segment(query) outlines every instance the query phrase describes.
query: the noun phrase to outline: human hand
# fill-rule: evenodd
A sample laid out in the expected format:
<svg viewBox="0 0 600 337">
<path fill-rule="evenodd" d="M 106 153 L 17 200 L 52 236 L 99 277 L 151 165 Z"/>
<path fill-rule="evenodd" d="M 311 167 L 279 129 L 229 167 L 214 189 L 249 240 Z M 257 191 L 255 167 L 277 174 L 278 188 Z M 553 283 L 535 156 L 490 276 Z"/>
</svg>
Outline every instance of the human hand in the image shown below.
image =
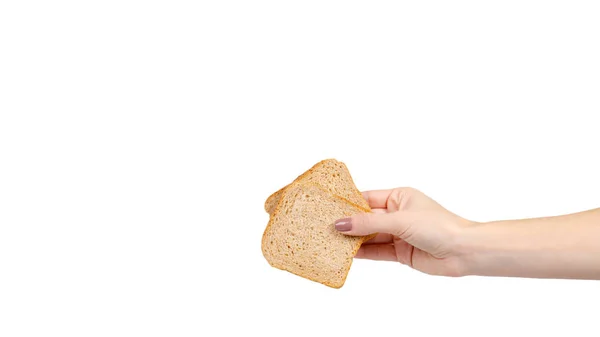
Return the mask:
<svg viewBox="0 0 600 337">
<path fill-rule="evenodd" d="M 362 192 L 372 209 L 373 213 L 364 213 L 336 221 L 335 228 L 346 235 L 366 235 L 378 233 L 376 237 L 364 243 L 357 253 L 356 258 L 379 260 L 396 261 L 428 274 L 458 277 L 465 275 L 464 253 L 461 249 L 460 236 L 464 229 L 471 226 L 473 222 L 462 218 L 450 212 L 421 192 L 412 188 L 397 188 L 386 190 L 378 190 Z"/>
</svg>

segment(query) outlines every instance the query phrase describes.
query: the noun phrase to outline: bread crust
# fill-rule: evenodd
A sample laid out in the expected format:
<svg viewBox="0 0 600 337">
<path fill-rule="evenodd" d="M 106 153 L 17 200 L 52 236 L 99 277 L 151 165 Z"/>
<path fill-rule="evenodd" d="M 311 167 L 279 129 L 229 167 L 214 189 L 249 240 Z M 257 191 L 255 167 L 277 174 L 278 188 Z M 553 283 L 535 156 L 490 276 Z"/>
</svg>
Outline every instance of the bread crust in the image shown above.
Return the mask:
<svg viewBox="0 0 600 337">
<path fill-rule="evenodd" d="M 350 182 L 354 188 L 355 192 L 362 198 L 362 193 L 357 189 L 350 173 L 346 165 L 342 162 L 332 158 L 328 158 L 320 161 L 307 170 L 296 178 L 293 182 L 281 188 L 272 194 L 268 197 L 264 204 L 264 208 L 267 213 L 272 214 L 283 192 L 294 183 L 299 182 L 310 176 L 323 167 L 323 165 L 329 162 L 333 162 L 341 164 L 347 171 Z M 364 209 L 368 209 L 370 212 L 370 208 L 366 199 L 363 204 L 358 206 Z M 348 200 L 348 199 L 338 195 L 340 197 L 346 200 L 355 206 L 357 204 Z"/>
</svg>

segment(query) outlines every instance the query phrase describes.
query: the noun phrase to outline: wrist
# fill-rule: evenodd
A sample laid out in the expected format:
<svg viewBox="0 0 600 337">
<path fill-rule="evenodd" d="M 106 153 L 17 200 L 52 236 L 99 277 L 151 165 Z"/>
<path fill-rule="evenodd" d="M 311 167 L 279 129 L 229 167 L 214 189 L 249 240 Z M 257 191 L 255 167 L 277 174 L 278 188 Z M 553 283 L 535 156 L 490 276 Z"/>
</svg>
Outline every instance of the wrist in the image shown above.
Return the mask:
<svg viewBox="0 0 600 337">
<path fill-rule="evenodd" d="M 461 263 L 463 276 L 501 276 L 510 274 L 510 269 L 516 262 L 515 257 L 519 248 L 511 244 L 516 233 L 512 233 L 510 227 L 497 222 L 474 222 L 462 230 L 460 237 L 457 241 L 457 248 Z"/>
</svg>

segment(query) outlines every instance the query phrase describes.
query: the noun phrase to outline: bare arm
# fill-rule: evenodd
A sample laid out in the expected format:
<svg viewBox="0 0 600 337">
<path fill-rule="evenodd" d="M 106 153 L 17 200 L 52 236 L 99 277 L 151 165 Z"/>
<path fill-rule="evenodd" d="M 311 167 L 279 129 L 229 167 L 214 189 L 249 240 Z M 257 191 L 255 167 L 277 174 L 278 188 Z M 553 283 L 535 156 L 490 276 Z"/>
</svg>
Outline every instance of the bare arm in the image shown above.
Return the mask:
<svg viewBox="0 0 600 337">
<path fill-rule="evenodd" d="M 465 251 L 464 260 L 467 274 L 486 276 L 507 276 L 544 278 L 595 279 L 600 280 L 600 208 L 592 210 L 560 216 L 532 219 L 480 223 L 466 229 L 461 240 L 461 250 Z"/>
</svg>

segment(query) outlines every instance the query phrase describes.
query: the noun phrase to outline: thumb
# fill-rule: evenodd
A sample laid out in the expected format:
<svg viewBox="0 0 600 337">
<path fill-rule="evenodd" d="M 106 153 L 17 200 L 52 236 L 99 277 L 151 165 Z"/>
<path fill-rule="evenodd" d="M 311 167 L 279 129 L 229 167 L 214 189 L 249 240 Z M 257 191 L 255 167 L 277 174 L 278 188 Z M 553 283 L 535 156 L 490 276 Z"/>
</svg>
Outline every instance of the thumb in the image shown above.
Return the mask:
<svg viewBox="0 0 600 337">
<path fill-rule="evenodd" d="M 362 236 L 377 233 L 386 233 L 401 237 L 408 231 L 410 225 L 402 211 L 396 211 L 398 212 L 386 213 L 360 213 L 346 218 L 340 219 L 335 222 L 335 229 L 347 235 Z"/>
</svg>

